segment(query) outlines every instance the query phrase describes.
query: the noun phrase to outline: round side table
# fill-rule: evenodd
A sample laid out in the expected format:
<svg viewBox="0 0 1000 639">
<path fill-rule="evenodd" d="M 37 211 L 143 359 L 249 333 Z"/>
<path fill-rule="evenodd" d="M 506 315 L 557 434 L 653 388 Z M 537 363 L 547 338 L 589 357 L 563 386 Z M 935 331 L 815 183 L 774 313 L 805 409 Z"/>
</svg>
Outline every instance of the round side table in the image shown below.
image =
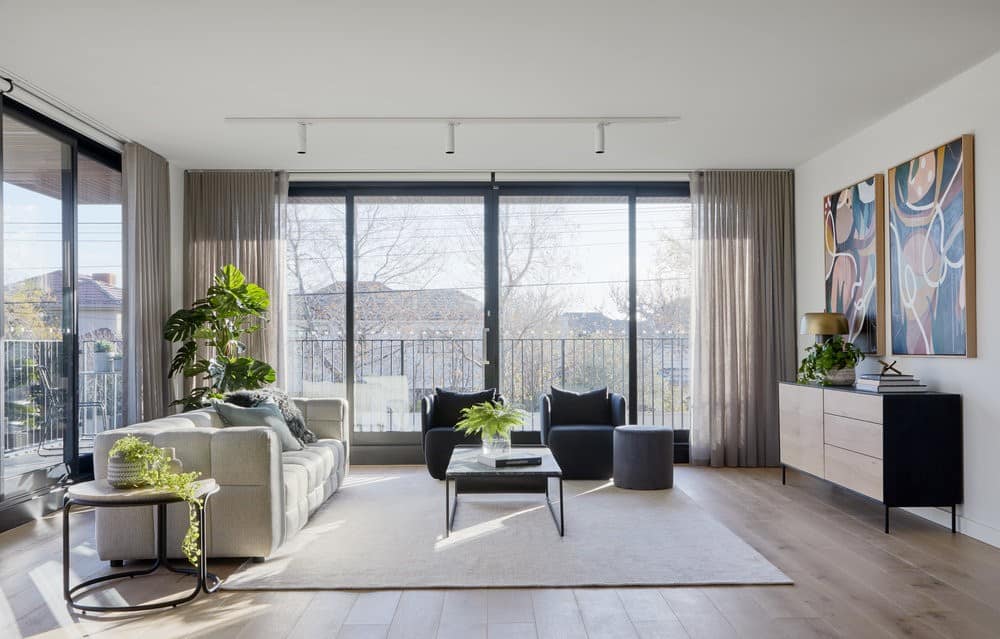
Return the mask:
<svg viewBox="0 0 1000 639">
<path fill-rule="evenodd" d="M 83 612 L 129 612 L 150 610 L 176 606 L 193 600 L 200 592 L 213 593 L 221 586 L 221 579 L 216 575 L 207 571 L 206 525 L 206 514 L 209 498 L 220 490 L 214 478 L 196 481 L 195 496 L 201 499 L 201 506 L 196 508 L 199 527 L 200 553 L 197 569 L 174 566 L 167 558 L 166 539 L 167 524 L 166 505 L 183 501 L 173 493 L 150 488 L 128 489 L 115 489 L 105 479 L 70 485 L 64 501 L 63 524 L 63 574 L 64 596 L 69 605 Z M 70 512 L 73 506 L 88 506 L 96 508 L 150 506 L 156 506 L 156 538 L 157 556 L 152 566 L 145 569 L 117 572 L 90 579 L 71 587 L 69 583 L 70 566 L 69 529 Z M 90 587 L 103 582 L 149 575 L 163 567 L 174 573 L 194 575 L 198 578 L 195 587 L 189 594 L 160 602 L 128 606 L 110 606 L 88 605 L 78 603 L 78 599 L 85 595 Z"/>
</svg>

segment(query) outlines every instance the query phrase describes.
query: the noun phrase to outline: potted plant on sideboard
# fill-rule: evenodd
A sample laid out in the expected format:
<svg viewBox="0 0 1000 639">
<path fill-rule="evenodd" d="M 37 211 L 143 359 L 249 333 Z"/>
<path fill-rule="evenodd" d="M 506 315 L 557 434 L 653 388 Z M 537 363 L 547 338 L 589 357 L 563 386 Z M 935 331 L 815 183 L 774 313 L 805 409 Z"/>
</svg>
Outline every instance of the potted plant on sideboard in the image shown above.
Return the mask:
<svg viewBox="0 0 1000 639">
<path fill-rule="evenodd" d="M 806 356 L 802 361 L 798 370 L 798 382 L 803 383 L 816 383 L 832 386 L 849 386 L 854 384 L 856 379 L 856 365 L 866 357 L 853 343 L 845 341 L 839 336 L 833 336 L 821 343 L 814 344 L 806 349 Z"/>
</svg>

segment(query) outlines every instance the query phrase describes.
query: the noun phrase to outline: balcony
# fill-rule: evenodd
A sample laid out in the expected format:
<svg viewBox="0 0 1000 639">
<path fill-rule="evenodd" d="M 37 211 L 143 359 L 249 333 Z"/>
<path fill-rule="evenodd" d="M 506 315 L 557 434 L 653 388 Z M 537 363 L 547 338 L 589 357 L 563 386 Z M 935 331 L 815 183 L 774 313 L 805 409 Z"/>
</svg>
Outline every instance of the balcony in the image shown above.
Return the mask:
<svg viewBox="0 0 1000 639">
<path fill-rule="evenodd" d="M 67 401 L 66 377 L 63 373 L 63 343 L 59 341 L 25 340 L 8 340 L 3 343 L 5 398 L 3 436 L 4 475 L 8 477 L 61 463 Z M 90 448 L 93 436 L 103 430 L 123 426 L 122 401 L 123 384 L 120 366 L 95 355 L 95 341 L 81 342 L 79 411 L 81 450 Z M 121 351 L 121 342 L 115 344 L 117 352 Z"/>
<path fill-rule="evenodd" d="M 419 403 L 422 396 L 433 393 L 435 386 L 470 390 L 484 387 L 481 339 L 437 338 L 357 340 L 355 347 L 355 430 L 361 432 L 404 432 L 420 430 Z M 501 343 L 501 388 L 506 400 L 530 414 L 524 430 L 538 430 L 537 398 L 552 384 L 569 389 L 608 386 L 613 392 L 628 393 L 628 340 L 622 336 L 596 337 L 503 339 Z M 688 335 L 639 337 L 637 347 L 637 402 L 639 423 L 668 425 L 677 429 L 690 428 L 690 356 Z M 288 393 L 309 396 L 345 396 L 345 339 L 306 339 L 289 342 L 290 372 L 288 379 Z"/>
<path fill-rule="evenodd" d="M 419 400 L 437 386 L 470 390 L 484 387 L 480 339 L 442 338 L 358 340 L 356 344 L 355 430 L 361 432 L 415 432 L 420 431 Z M 60 374 L 63 344 L 59 341 L 5 341 L 4 360 L 7 395 L 4 429 L 4 474 L 8 476 L 61 463 L 66 395 L 64 377 Z M 506 400 L 529 413 L 524 430 L 538 430 L 537 397 L 552 384 L 568 388 L 589 388 L 606 385 L 614 392 L 628 392 L 628 343 L 626 337 L 607 337 L 501 339 L 501 386 Z M 685 335 L 638 338 L 637 401 L 639 423 L 662 424 L 678 429 L 690 428 L 690 363 L 689 338 Z M 93 341 L 81 343 L 80 416 L 81 449 L 86 450 L 96 433 L 123 425 L 122 371 L 96 365 Z M 309 396 L 345 396 L 344 371 L 345 339 L 306 339 L 290 342 L 289 394 Z"/>
</svg>

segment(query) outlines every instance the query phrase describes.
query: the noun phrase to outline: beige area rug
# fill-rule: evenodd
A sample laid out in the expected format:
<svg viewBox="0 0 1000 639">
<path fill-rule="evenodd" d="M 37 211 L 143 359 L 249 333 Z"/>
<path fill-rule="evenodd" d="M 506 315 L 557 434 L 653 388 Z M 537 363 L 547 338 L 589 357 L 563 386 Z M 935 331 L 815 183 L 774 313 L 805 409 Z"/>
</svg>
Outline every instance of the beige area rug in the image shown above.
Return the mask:
<svg viewBox="0 0 1000 639">
<path fill-rule="evenodd" d="M 610 482 L 565 481 L 566 536 L 560 538 L 542 495 L 461 495 L 452 536 L 445 538 L 445 483 L 432 479 L 422 467 L 354 468 L 341 490 L 316 512 L 308 525 L 263 564 L 246 563 L 224 583 L 224 589 L 234 590 L 614 586 L 651 586 L 745 584 L 790 584 L 789 578 L 745 542 L 703 510 L 678 487 L 664 491 L 630 491 L 615 488 Z"/>
</svg>

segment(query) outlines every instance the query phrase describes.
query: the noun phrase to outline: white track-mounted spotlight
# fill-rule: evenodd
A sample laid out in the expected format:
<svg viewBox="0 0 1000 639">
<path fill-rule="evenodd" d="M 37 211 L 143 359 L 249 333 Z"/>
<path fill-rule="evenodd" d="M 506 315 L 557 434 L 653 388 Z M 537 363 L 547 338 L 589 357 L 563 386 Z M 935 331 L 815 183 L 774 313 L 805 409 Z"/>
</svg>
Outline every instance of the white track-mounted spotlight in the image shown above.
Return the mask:
<svg viewBox="0 0 1000 639">
<path fill-rule="evenodd" d="M 608 123 L 603 121 L 597 123 L 595 127 L 594 140 L 594 154 L 605 154 L 605 133 Z"/>
<path fill-rule="evenodd" d="M 307 153 L 307 129 L 308 123 L 304 122 L 298 122 L 298 143 L 297 154 L 304 155 Z"/>
<path fill-rule="evenodd" d="M 446 133 L 445 154 L 455 154 L 455 130 L 459 122 L 448 122 Z"/>
</svg>

